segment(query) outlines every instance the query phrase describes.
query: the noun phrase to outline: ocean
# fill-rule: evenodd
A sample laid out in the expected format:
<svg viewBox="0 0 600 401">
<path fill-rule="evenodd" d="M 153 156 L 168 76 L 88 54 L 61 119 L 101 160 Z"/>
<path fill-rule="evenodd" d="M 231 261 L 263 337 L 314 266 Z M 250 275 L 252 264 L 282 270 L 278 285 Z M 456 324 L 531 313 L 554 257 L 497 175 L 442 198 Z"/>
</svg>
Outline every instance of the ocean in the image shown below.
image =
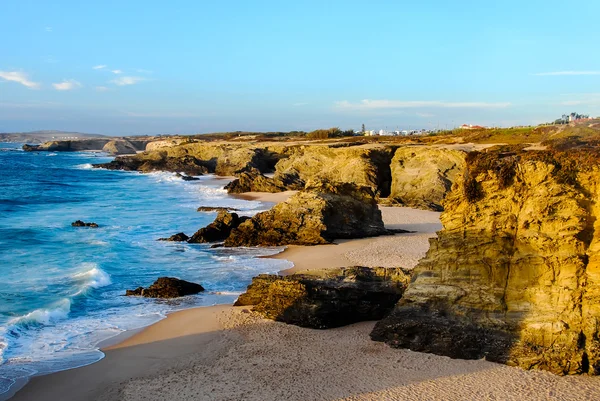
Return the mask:
<svg viewBox="0 0 600 401">
<path fill-rule="evenodd" d="M 228 181 L 207 174 L 196 181 L 183 181 L 172 173 L 140 173 L 92 169 L 91 164 L 113 160 L 105 154 L 86 152 L 23 152 L 20 144 L 0 142 L 0 394 L 7 391 L 16 380 L 93 363 L 104 357 L 97 344 L 124 331 L 146 326 L 164 318 L 167 312 L 193 307 L 233 302 L 256 274 L 276 272 L 291 266 L 289 262 L 258 257 L 278 253 L 283 249 L 221 248 L 211 249 L 209 245 L 165 242 L 156 240 L 182 231 L 190 235 L 213 220 L 217 213 L 196 212 L 198 206 L 225 206 L 240 209 L 240 214 L 249 215 L 268 209 L 271 205 L 232 198 L 222 188 Z M 172 276 L 202 284 L 207 291 L 198 295 L 172 300 L 156 300 L 124 296 L 125 290 L 149 285 L 160 276 Z M 75 228 L 70 225 L 75 220 L 98 223 L 99 228 Z"/>
</svg>

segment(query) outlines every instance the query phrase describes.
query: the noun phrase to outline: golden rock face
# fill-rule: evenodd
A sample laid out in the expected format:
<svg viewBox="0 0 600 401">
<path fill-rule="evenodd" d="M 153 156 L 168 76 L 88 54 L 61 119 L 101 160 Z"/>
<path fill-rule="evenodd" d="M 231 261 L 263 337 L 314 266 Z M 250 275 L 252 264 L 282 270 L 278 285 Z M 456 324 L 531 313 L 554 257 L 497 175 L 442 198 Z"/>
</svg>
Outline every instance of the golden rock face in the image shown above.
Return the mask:
<svg viewBox="0 0 600 401">
<path fill-rule="evenodd" d="M 483 358 L 522 367 L 544 369 L 559 374 L 600 373 L 599 331 L 600 323 L 600 273 L 598 261 L 599 239 L 597 217 L 598 184 L 600 177 L 595 169 L 577 175 L 577 184 L 571 185 L 561 182 L 557 177 L 555 164 L 523 158 L 514 164 L 514 176 L 510 185 L 503 184 L 494 170 L 481 171 L 474 177 L 483 196 L 478 200 L 469 200 L 464 191 L 464 176 L 457 179 L 444 203 L 445 211 L 442 215 L 443 230 L 432 240 L 429 252 L 415 269 L 413 280 L 393 313 L 377 325 L 372 334 L 373 339 L 385 341 L 392 345 L 461 358 Z M 460 341 L 469 337 L 469 345 Z"/>
</svg>

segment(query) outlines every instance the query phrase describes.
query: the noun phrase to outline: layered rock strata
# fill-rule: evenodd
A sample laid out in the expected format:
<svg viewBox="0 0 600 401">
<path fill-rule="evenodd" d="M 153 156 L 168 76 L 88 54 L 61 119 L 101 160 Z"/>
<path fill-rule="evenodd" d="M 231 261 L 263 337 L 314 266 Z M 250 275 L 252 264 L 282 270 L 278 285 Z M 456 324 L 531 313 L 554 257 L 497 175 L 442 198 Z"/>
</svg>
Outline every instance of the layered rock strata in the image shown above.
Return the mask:
<svg viewBox="0 0 600 401">
<path fill-rule="evenodd" d="M 439 211 L 443 210 L 442 202 L 456 180 L 464 171 L 466 165 L 465 160 L 466 153 L 462 151 L 430 147 L 404 147 L 397 149 L 391 162 L 391 188 L 388 202 L 424 209 Z"/>
<path fill-rule="evenodd" d="M 600 241 L 597 200 L 600 194 L 598 161 L 600 151 L 591 152 L 492 152 L 469 155 L 464 176 L 458 179 L 444 202 L 445 211 L 442 215 L 443 230 L 433 239 L 427 255 L 415 269 L 411 284 L 392 313 L 376 325 L 371 338 L 398 347 L 467 359 L 486 359 L 528 369 L 545 369 L 557 374 L 600 373 Z"/>
<path fill-rule="evenodd" d="M 362 321 L 380 319 L 389 312 L 400 298 L 409 279 L 408 272 L 398 268 L 382 268 L 351 267 L 339 269 L 331 269 L 320 271 L 313 271 L 308 274 L 297 274 L 285 276 L 271 275 L 261 275 L 255 277 L 245 293 L 240 296 L 234 305 L 239 306 L 254 305 L 254 311 L 267 318 L 304 327 L 323 329 L 342 326 Z"/>
</svg>

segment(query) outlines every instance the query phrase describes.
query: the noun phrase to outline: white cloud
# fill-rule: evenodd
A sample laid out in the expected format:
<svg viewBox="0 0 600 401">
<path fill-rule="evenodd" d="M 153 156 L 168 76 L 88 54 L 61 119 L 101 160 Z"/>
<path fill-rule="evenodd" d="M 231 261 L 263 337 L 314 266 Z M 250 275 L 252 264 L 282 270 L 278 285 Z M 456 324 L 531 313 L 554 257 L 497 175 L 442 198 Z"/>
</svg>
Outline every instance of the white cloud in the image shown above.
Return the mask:
<svg viewBox="0 0 600 401">
<path fill-rule="evenodd" d="M 56 90 L 63 91 L 73 90 L 82 86 L 78 81 L 72 80 L 63 80 L 63 82 L 59 83 L 53 83 L 52 85 Z"/>
<path fill-rule="evenodd" d="M 129 76 L 125 76 L 109 81 L 119 86 L 122 86 L 133 85 L 137 83 L 145 80 L 145 78 L 140 77 Z"/>
<path fill-rule="evenodd" d="M 118 69 L 110 71 L 115 74 L 121 74 L 124 72 L 121 70 Z"/>
<path fill-rule="evenodd" d="M 98 70 L 103 69 L 107 67 L 106 65 L 97 65 L 91 68 L 94 68 L 92 69 Z"/>
<path fill-rule="evenodd" d="M 549 72 L 537 73 L 531 75 L 540 76 L 573 76 L 594 75 L 600 75 L 600 71 L 558 71 L 554 72 Z"/>
<path fill-rule="evenodd" d="M 35 82 L 31 81 L 25 73 L 16 71 L 0 71 L 0 78 L 5 80 L 19 83 L 31 89 L 36 89 L 40 87 L 40 84 Z"/>
<path fill-rule="evenodd" d="M 51 27 L 46 27 L 45 30 L 47 32 L 52 32 L 53 30 L 53 28 Z"/>
<path fill-rule="evenodd" d="M 111 89 L 107 87 L 103 86 L 96 86 L 95 89 L 98 92 L 103 92 L 110 91 Z"/>
<path fill-rule="evenodd" d="M 416 108 L 422 108 L 426 107 L 435 108 L 478 108 L 482 109 L 495 108 L 507 108 L 512 104 L 508 102 L 499 102 L 495 103 L 483 102 L 455 102 L 433 101 L 413 101 L 391 100 L 373 100 L 365 99 L 357 103 L 353 103 L 346 101 L 341 101 L 335 102 L 335 107 L 342 110 L 372 110 L 393 109 Z"/>
</svg>

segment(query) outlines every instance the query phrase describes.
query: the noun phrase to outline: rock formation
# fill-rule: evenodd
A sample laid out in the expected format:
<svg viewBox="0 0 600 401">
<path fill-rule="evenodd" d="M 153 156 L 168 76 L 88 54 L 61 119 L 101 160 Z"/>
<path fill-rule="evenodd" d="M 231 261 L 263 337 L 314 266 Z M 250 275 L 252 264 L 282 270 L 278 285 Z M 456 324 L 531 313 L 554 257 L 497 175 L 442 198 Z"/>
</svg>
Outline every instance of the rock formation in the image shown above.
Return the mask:
<svg viewBox="0 0 600 401">
<path fill-rule="evenodd" d="M 199 212 L 217 212 L 224 211 L 228 212 L 233 211 L 239 211 L 239 209 L 227 207 L 220 207 L 206 206 L 202 206 L 197 208 L 198 213 Z"/>
<path fill-rule="evenodd" d="M 108 163 L 98 164 L 94 164 L 93 167 L 105 168 L 111 170 L 120 170 L 145 172 L 160 171 L 166 171 L 180 173 L 184 173 L 190 176 L 201 175 L 211 172 L 211 163 L 198 159 L 193 156 L 170 157 L 164 152 L 155 152 L 151 154 L 142 153 L 134 156 L 121 156 Z"/>
<path fill-rule="evenodd" d="M 86 227 L 97 228 L 99 227 L 98 224 L 97 224 L 93 222 L 89 222 L 87 223 L 80 220 L 78 220 L 72 223 L 71 222 L 71 226 L 76 227 Z"/>
<path fill-rule="evenodd" d="M 205 290 L 200 284 L 198 284 L 170 277 L 160 277 L 148 288 L 139 287 L 134 290 L 127 290 L 125 296 L 140 296 L 152 298 L 174 298 L 197 294 Z"/>
<path fill-rule="evenodd" d="M 339 147 L 316 145 L 288 149 L 289 157 L 283 158 L 277 163 L 274 180 L 286 186 L 287 189 L 294 190 L 302 189 L 307 182 L 317 180 L 323 180 L 335 182 L 347 182 L 370 188 L 375 194 L 381 197 L 387 197 L 389 193 L 391 180 L 390 163 L 395 148 L 380 146 L 359 146 Z"/>
<path fill-rule="evenodd" d="M 190 243 L 204 243 L 222 241 L 229 237 L 233 229 L 237 227 L 250 218 L 245 216 L 240 217 L 235 213 L 230 213 L 226 211 L 220 211 L 213 223 L 211 223 L 207 226 L 197 231 L 188 241 Z"/>
<path fill-rule="evenodd" d="M 349 267 L 350 268 L 332 269 L 285 276 L 271 275 L 263 275 L 253 278 L 252 283 L 236 302 L 235 306 L 255 305 L 253 310 L 268 318 L 299 326 L 319 329 L 332 328 L 368 320 L 378 320 L 391 310 L 402 295 L 404 289 L 409 280 L 409 275 L 400 268 L 383 268 Z"/>
<path fill-rule="evenodd" d="M 414 270 L 412 282 L 392 313 L 376 325 L 371 335 L 374 340 L 384 341 L 393 346 L 467 359 L 486 359 L 528 369 L 545 369 L 557 374 L 600 373 L 600 225 L 597 202 L 600 194 L 599 150 L 579 152 L 507 152 L 499 150 L 468 154 L 465 175 L 459 178 L 444 201 L 445 211 L 442 215 L 443 230 L 433 239 L 427 255 Z"/>
<path fill-rule="evenodd" d="M 236 180 L 234 180 L 224 187 L 228 193 L 260 192 L 268 192 L 273 193 L 285 191 L 287 189 L 285 185 L 276 182 L 274 179 L 265 176 L 258 170 L 253 168 L 248 171 L 241 173 Z"/>
<path fill-rule="evenodd" d="M 111 169 L 134 170 L 143 172 L 156 171 L 184 172 L 189 175 L 198 175 L 208 172 L 223 176 L 232 176 L 237 175 L 252 168 L 256 168 L 261 172 L 271 172 L 279 156 L 265 148 L 244 144 L 215 143 L 195 142 L 188 141 L 175 146 L 167 147 L 161 147 L 156 150 L 146 151 L 136 155 L 117 158 L 112 162 L 94 166 Z"/>
<path fill-rule="evenodd" d="M 136 149 L 134 145 L 128 141 L 124 140 L 111 140 L 104 145 L 102 149 L 103 151 L 113 155 L 136 154 Z"/>
<path fill-rule="evenodd" d="M 442 201 L 451 188 L 455 180 L 464 172 L 466 152 L 432 147 L 405 147 L 397 149 L 391 162 L 391 189 L 388 201 L 396 202 L 408 206 L 439 211 L 443 209 L 441 205 Z"/>
<path fill-rule="evenodd" d="M 161 241 L 180 242 L 185 242 L 189 240 L 189 238 L 185 233 L 181 232 L 173 235 L 167 238 L 160 238 L 157 240 Z"/>
<path fill-rule="evenodd" d="M 104 150 L 112 154 L 133 153 L 139 150 L 144 150 L 148 139 L 118 138 L 98 138 L 96 139 L 59 140 L 45 142 L 40 145 L 32 146 L 24 144 L 23 149 L 27 151 L 100 151 Z"/>
<path fill-rule="evenodd" d="M 305 245 L 327 244 L 335 239 L 348 238 L 360 238 L 390 233 L 385 228 L 373 193 L 369 188 L 347 183 L 316 182 L 307 186 L 307 190 L 299 192 L 286 201 L 276 205 L 270 210 L 256 215 L 238 226 L 225 241 L 225 246 L 277 246 L 290 244 Z"/>
</svg>

